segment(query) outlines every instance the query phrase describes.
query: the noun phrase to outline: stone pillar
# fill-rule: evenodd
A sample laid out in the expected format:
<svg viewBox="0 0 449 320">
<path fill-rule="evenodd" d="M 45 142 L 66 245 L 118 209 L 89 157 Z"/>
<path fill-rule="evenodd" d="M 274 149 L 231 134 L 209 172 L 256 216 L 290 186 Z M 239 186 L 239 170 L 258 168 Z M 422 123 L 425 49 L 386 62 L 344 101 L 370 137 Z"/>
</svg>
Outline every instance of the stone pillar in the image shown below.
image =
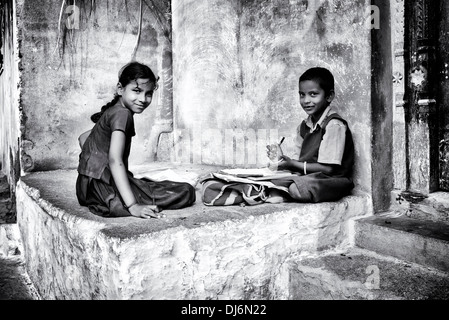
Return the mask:
<svg viewBox="0 0 449 320">
<path fill-rule="evenodd" d="M 372 59 L 371 57 L 372 80 L 371 110 L 372 127 L 372 189 L 373 205 L 374 211 L 379 212 L 387 210 L 390 206 L 391 192 L 393 188 L 392 162 L 393 156 L 393 127 L 392 129 L 393 117 L 391 107 L 391 103 L 393 100 L 392 67 L 391 32 L 390 4 L 383 1 L 373 1 L 373 4 L 379 9 L 380 17 L 379 29 L 372 29 Z"/>
<path fill-rule="evenodd" d="M 405 84 L 406 80 L 404 74 L 405 74 L 404 47 L 404 0 L 396 0 L 390 2 L 392 15 L 392 37 L 393 59 L 393 102 L 392 106 L 393 112 L 393 164 L 394 188 L 398 190 L 405 190 L 407 181 L 406 168 L 406 133 L 404 108 L 405 102 Z"/>
</svg>

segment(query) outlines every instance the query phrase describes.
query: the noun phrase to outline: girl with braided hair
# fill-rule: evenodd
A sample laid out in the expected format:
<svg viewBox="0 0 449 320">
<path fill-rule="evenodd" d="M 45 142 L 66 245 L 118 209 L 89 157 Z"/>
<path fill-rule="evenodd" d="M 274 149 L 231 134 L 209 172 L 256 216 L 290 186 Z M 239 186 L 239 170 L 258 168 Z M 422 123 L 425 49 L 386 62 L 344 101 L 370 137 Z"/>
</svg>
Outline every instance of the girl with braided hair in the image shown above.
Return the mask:
<svg viewBox="0 0 449 320">
<path fill-rule="evenodd" d="M 101 111 L 92 115 L 91 119 L 95 124 L 93 129 L 81 135 L 79 139 L 82 150 L 79 159 L 76 193 L 80 205 L 86 206 L 95 214 L 108 217 L 129 216 L 134 216 L 142 218 L 159 218 L 165 216 L 160 212 L 165 209 L 178 209 L 192 205 L 195 201 L 195 189 L 188 183 L 168 181 L 161 181 L 157 182 L 144 178 L 140 179 L 134 178 L 132 173 L 128 169 L 128 160 L 130 152 L 132 138 L 135 134 L 133 115 L 142 113 L 151 103 L 154 91 L 158 89 L 158 81 L 151 69 L 147 66 L 138 62 L 131 62 L 121 69 L 114 99 L 102 107 Z"/>
</svg>

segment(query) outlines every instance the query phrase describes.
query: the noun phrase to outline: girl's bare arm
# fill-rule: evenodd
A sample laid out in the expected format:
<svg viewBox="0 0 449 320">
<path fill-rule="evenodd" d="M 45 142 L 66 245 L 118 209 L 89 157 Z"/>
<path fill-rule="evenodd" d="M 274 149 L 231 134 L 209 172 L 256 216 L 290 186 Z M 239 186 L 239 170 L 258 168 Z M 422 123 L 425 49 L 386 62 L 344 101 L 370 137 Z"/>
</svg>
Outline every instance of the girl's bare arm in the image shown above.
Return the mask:
<svg viewBox="0 0 449 320">
<path fill-rule="evenodd" d="M 289 170 L 295 172 L 304 173 L 304 162 L 296 161 L 298 160 L 293 160 L 288 157 L 284 155 L 282 157 L 283 161 L 278 164 L 278 170 Z M 325 174 L 332 175 L 338 167 L 338 165 L 334 165 L 318 163 L 306 163 L 306 172 L 309 173 L 321 172 Z"/>
<path fill-rule="evenodd" d="M 111 138 L 109 153 L 109 166 L 114 180 L 118 190 L 126 206 L 130 207 L 129 210 L 132 215 L 137 217 L 148 218 L 154 217 L 157 218 L 161 216 L 158 213 L 157 207 L 153 206 L 136 204 L 138 203 L 132 192 L 126 169 L 123 160 L 123 156 L 125 145 L 125 134 L 121 131 L 113 131 Z"/>
</svg>

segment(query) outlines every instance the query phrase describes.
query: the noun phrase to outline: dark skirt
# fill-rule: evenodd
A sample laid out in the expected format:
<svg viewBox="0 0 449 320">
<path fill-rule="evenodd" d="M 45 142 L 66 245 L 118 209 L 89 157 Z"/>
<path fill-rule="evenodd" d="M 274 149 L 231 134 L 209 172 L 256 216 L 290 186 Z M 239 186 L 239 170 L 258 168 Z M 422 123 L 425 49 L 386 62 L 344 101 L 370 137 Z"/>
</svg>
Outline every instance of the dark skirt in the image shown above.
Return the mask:
<svg viewBox="0 0 449 320">
<path fill-rule="evenodd" d="M 137 179 L 133 177 L 131 172 L 127 172 L 133 194 L 139 204 L 156 205 L 162 210 L 167 209 L 179 209 L 190 206 L 195 202 L 196 198 L 195 189 L 192 185 L 183 182 L 163 181 L 157 182 L 146 179 Z M 100 179 L 96 179 L 83 175 L 79 174 L 76 183 L 76 194 L 80 205 L 87 206 L 92 213 L 106 217 L 111 217 L 130 216 L 129 211 L 125 208 L 124 203 L 114 182 L 113 178 L 105 179 L 108 175 L 104 174 Z"/>
</svg>

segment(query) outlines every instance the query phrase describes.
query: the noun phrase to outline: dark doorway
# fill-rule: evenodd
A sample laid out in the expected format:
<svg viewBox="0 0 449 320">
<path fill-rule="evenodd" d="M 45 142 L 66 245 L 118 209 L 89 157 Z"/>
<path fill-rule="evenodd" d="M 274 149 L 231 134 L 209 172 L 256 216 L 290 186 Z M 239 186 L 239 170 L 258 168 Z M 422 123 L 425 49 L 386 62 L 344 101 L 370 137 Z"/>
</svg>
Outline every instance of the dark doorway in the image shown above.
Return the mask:
<svg viewBox="0 0 449 320">
<path fill-rule="evenodd" d="M 439 1 L 440 3 L 439 11 L 440 15 L 439 24 L 438 58 L 437 65 L 439 73 L 439 95 L 438 95 L 440 119 L 439 128 L 440 128 L 439 153 L 439 162 L 440 166 L 439 181 L 440 190 L 449 191 L 449 17 L 449 1 Z"/>
</svg>

